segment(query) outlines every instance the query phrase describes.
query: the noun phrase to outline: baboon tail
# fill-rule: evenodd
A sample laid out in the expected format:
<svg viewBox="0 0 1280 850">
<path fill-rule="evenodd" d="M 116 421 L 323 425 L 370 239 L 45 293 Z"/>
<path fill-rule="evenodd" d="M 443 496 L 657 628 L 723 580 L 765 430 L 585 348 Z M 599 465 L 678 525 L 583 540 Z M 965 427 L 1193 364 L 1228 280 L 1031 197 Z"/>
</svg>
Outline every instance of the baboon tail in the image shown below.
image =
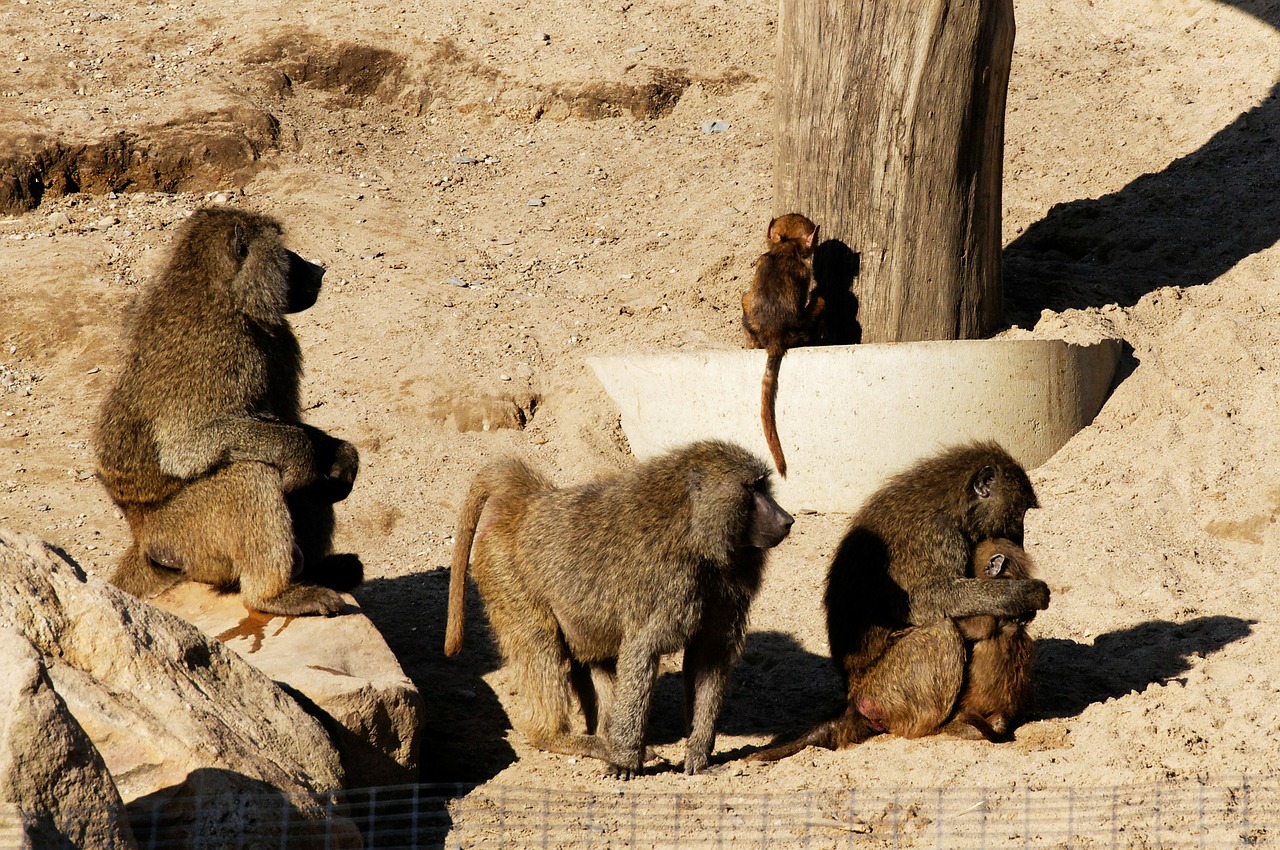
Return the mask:
<svg viewBox="0 0 1280 850">
<path fill-rule="evenodd" d="M 491 491 L 488 476 L 482 472 L 473 482 L 465 498 L 455 537 L 451 567 L 445 643 L 444 651 L 447 656 L 455 656 L 461 649 L 464 631 L 465 585 L 472 544 L 480 516 Z"/>
<path fill-rule="evenodd" d="M 765 439 L 780 475 L 785 478 L 787 472 L 787 468 L 776 426 L 775 408 L 778 374 L 781 361 L 786 349 L 776 348 L 769 348 L 762 384 L 761 397 L 761 417 Z"/>
<path fill-rule="evenodd" d="M 843 749 L 857 745 L 878 733 L 855 709 L 850 709 L 837 717 L 823 722 L 814 727 L 796 740 L 755 752 L 746 758 L 750 761 L 776 761 L 793 755 L 808 747 L 812 746 L 835 750 Z"/>
</svg>

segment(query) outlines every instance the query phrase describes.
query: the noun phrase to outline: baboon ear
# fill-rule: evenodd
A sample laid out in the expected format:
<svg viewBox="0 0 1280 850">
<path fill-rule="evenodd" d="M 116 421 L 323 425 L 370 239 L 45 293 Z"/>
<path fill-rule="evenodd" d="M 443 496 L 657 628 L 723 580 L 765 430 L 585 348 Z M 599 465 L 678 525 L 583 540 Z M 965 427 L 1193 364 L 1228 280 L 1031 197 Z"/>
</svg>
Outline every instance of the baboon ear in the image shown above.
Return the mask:
<svg viewBox="0 0 1280 850">
<path fill-rule="evenodd" d="M 780 237 L 775 233 L 775 226 L 778 219 L 776 216 L 775 218 L 771 219 L 767 231 L 767 239 L 772 242 L 776 242 L 780 241 Z"/>
<path fill-rule="evenodd" d="M 988 563 L 985 569 L 986 574 L 990 577 L 997 577 L 1003 570 L 1006 556 L 1000 553 L 996 553 L 989 558 Z"/>
<path fill-rule="evenodd" d="M 249 240 L 247 235 L 239 223 L 233 225 L 232 244 L 233 254 L 242 261 L 248 256 L 249 250 Z"/>
<path fill-rule="evenodd" d="M 972 483 L 973 492 L 981 499 L 987 499 L 991 494 L 991 487 L 996 476 L 996 469 L 989 465 L 982 468 L 975 476 Z"/>
<path fill-rule="evenodd" d="M 819 229 L 820 226 L 815 226 L 813 230 L 806 239 L 806 247 L 812 249 L 817 242 Z"/>
</svg>

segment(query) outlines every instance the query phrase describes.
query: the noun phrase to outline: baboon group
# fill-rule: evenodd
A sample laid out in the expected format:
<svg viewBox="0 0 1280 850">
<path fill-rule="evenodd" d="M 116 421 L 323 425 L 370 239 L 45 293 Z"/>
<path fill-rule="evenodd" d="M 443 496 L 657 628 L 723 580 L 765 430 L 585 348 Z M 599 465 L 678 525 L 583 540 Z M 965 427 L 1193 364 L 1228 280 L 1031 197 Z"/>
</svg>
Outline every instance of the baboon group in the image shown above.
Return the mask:
<svg viewBox="0 0 1280 850">
<path fill-rule="evenodd" d="M 786 539 L 794 520 L 772 497 L 770 467 L 730 441 L 704 440 L 667 452 L 613 477 L 561 488 L 517 458 L 495 462 L 477 474 L 461 505 L 451 569 L 445 652 L 454 656 L 463 644 L 465 582 L 469 571 L 483 600 L 491 632 L 517 683 L 512 722 L 532 746 L 602 760 L 614 777 L 633 778 L 651 758 L 646 732 L 661 656 L 682 651 L 687 731 L 684 771 L 707 770 L 731 671 L 745 644 L 750 605 L 761 584 L 768 551 Z M 166 267 L 143 290 L 132 313 L 124 367 L 103 403 L 95 434 L 98 476 L 129 525 L 133 540 L 110 576 L 116 586 L 145 599 L 182 580 L 238 590 L 246 607 L 277 615 L 336 615 L 364 572 L 356 555 L 331 553 L 335 505 L 351 492 L 360 462 L 354 445 L 301 421 L 301 350 L 287 317 L 316 303 L 325 270 L 287 249 L 275 219 L 230 207 L 205 207 L 190 215 L 174 237 Z M 1050 599 L 1022 547 L 1024 514 L 1038 502 L 1025 470 L 996 442 L 959 444 L 919 462 L 886 482 L 856 513 L 830 565 L 824 598 L 831 655 L 846 692 L 844 708 L 799 737 L 753 753 L 751 760 L 775 760 L 810 746 L 846 748 L 881 733 L 913 738 L 938 733 L 1007 741 L 1029 703 L 1033 646 L 1025 625 Z M 761 421 L 777 471 L 787 473 L 773 412 L 780 363 L 787 349 L 820 340 L 824 300 L 811 292 L 811 261 L 819 227 L 801 214 L 771 220 L 750 289 L 742 296 L 743 324 L 750 344 L 768 352 L 761 394 Z"/>
</svg>

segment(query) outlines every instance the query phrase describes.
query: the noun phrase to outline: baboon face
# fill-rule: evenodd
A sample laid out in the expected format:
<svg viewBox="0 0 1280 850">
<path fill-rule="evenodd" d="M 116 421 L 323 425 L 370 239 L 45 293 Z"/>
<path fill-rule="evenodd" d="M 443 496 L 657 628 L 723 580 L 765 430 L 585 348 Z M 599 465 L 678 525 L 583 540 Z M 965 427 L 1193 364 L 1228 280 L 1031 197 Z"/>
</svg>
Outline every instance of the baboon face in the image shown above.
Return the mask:
<svg viewBox="0 0 1280 850">
<path fill-rule="evenodd" d="M 747 538 L 748 545 L 760 549 L 768 549 L 777 545 L 786 538 L 794 521 L 793 517 L 778 505 L 769 492 L 759 488 L 760 481 L 752 485 L 752 512 L 749 522 Z"/>
<path fill-rule="evenodd" d="M 1024 516 L 1028 509 L 1039 506 L 1032 486 L 1024 470 L 1014 462 L 984 465 L 970 480 L 969 489 L 968 531 L 973 540 L 988 537 L 1005 537 L 1021 545 L 1024 527 Z"/>
<path fill-rule="evenodd" d="M 288 263 L 287 279 L 288 291 L 286 306 L 284 312 L 289 313 L 301 312 L 314 305 L 318 298 L 325 269 L 319 265 L 309 262 L 292 251 L 287 251 Z"/>
</svg>

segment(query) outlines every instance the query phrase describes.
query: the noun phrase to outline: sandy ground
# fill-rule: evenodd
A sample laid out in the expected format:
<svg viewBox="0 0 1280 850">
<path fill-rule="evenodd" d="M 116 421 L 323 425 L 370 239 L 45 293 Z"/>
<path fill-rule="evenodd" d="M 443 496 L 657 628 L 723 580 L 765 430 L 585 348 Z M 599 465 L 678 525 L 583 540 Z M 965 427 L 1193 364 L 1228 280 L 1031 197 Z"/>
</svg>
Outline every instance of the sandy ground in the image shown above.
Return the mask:
<svg viewBox="0 0 1280 850">
<path fill-rule="evenodd" d="M 329 267 L 321 302 L 294 319 L 307 359 L 308 418 L 358 444 L 364 463 L 354 494 L 340 508 L 339 550 L 359 552 L 368 574 L 359 598 L 426 697 L 431 718 L 423 781 L 484 783 L 449 812 L 459 843 L 482 840 L 502 788 L 556 794 L 569 843 L 598 833 L 591 811 L 619 817 L 618 788 L 596 765 L 530 750 L 509 728 L 502 705 L 512 697 L 473 600 L 469 646 L 456 661 L 441 656 L 447 564 L 457 500 L 475 470 L 491 458 L 516 453 L 568 483 L 630 464 L 616 413 L 583 362 L 596 353 L 738 347 L 739 305 L 770 209 L 773 3 L 651 0 L 487 4 L 477 0 L 244 4 L 15 0 L 0 7 L 0 279 L 0 525 L 40 534 L 101 575 L 126 545 L 126 527 L 92 476 L 91 419 L 119 363 L 122 321 L 139 284 L 162 258 L 170 227 L 197 205 L 214 199 L 280 216 L 294 248 Z M 880 739 L 848 752 L 809 751 L 776 765 L 727 764 L 719 774 L 691 778 L 667 768 L 628 785 L 632 801 L 775 795 L 814 847 L 847 841 L 934 844 L 934 832 L 1005 817 L 1000 835 L 1040 844 L 1117 829 L 1114 813 L 1065 814 L 1069 794 L 1097 802 L 1122 786 L 1134 811 L 1147 812 L 1151 787 L 1218 789 L 1274 776 L 1280 738 L 1277 608 L 1280 321 L 1275 305 L 1280 274 L 1280 3 L 1261 0 L 1021 0 L 1007 118 L 1004 203 L 1009 334 L 1084 340 L 1114 334 L 1128 343 L 1120 381 L 1095 422 L 1031 475 L 1044 507 L 1029 514 L 1027 544 L 1055 597 L 1035 623 L 1038 715 L 1008 744 Z M 820 585 L 848 515 L 805 515 L 773 557 L 721 725 L 720 761 L 806 727 L 838 702 L 821 616 Z M 651 726 L 662 756 L 677 765 L 683 753 L 676 664 L 666 665 Z M 529 420 L 522 430 L 459 431 L 452 410 L 489 397 Z M 856 788 L 870 802 L 849 822 L 843 796 L 817 816 L 797 815 L 797 801 Z M 1269 833 L 1259 800 L 1229 840 L 1279 841 L 1273 786 Z M 744 816 L 686 819 L 684 839 L 714 840 Z M 1136 816 L 1124 843 L 1155 842 L 1160 829 Z M 1209 808 L 1240 819 L 1235 790 Z M 946 819 L 928 812 L 942 798 L 964 802 Z M 1191 814 L 1170 815 L 1175 834 L 1192 834 Z M 701 132 L 711 118 L 730 125 L 724 133 Z"/>
</svg>

